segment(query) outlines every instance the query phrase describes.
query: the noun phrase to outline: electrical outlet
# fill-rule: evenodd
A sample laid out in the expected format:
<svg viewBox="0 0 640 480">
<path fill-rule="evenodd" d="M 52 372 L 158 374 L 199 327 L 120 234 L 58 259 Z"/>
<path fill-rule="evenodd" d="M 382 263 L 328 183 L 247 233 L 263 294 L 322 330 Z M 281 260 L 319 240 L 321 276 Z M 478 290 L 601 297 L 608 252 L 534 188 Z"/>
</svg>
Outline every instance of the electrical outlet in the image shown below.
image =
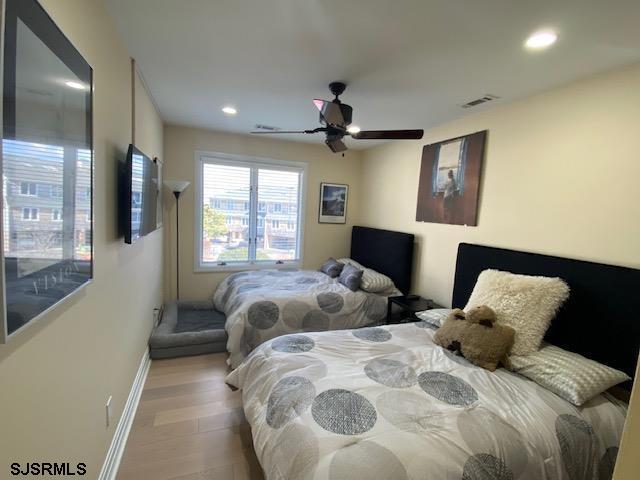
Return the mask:
<svg viewBox="0 0 640 480">
<path fill-rule="evenodd" d="M 111 406 L 112 396 L 109 396 L 109 397 L 105 405 L 105 413 L 106 427 L 109 427 L 111 422 Z"/>
</svg>

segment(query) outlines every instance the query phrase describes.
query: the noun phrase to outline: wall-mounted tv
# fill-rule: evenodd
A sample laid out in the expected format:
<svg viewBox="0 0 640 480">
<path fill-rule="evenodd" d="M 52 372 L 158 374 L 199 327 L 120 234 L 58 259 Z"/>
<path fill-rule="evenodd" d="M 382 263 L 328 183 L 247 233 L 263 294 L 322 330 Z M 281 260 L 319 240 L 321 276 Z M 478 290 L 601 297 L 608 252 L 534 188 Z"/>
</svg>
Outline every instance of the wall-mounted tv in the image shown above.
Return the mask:
<svg viewBox="0 0 640 480">
<path fill-rule="evenodd" d="M 132 244 L 137 240 L 157 229 L 157 209 L 159 192 L 158 171 L 157 164 L 133 145 L 129 145 L 126 162 L 124 193 L 124 231 L 125 243 Z"/>
</svg>

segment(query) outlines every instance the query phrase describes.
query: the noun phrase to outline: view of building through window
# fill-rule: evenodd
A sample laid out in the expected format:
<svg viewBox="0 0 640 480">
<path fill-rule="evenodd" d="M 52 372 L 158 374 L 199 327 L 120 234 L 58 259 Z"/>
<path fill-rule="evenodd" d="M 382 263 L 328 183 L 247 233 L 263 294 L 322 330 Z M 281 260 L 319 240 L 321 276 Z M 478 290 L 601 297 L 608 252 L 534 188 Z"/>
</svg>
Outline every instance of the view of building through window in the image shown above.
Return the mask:
<svg viewBox="0 0 640 480">
<path fill-rule="evenodd" d="M 300 187 L 302 174 L 300 170 L 270 168 L 228 164 L 218 164 L 207 161 L 202 164 L 202 245 L 201 258 L 203 263 L 223 264 L 256 261 L 270 262 L 296 260 L 298 256 Z"/>
<path fill-rule="evenodd" d="M 70 147 L 67 153 L 63 147 L 13 140 L 3 140 L 3 191 L 4 251 L 5 257 L 46 259 L 55 260 L 69 259 L 82 260 L 90 259 L 91 240 L 90 236 L 91 208 L 90 188 L 91 178 L 91 151 Z M 67 243 L 73 246 L 69 252 L 63 252 L 63 235 L 72 236 L 73 241 Z M 65 186 L 65 173 L 72 182 Z M 63 194 L 65 187 L 69 192 L 66 199 Z M 71 153 L 74 158 L 64 158 Z M 70 161 L 74 168 L 69 168 Z"/>
</svg>

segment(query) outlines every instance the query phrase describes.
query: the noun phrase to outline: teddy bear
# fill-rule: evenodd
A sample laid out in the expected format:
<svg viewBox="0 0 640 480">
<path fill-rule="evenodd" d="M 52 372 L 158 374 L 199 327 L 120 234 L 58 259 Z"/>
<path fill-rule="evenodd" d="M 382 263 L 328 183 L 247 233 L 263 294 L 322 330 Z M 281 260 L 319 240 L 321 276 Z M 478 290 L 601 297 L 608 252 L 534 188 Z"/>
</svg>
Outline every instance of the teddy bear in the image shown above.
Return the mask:
<svg viewBox="0 0 640 480">
<path fill-rule="evenodd" d="M 509 354 L 514 342 L 515 332 L 513 328 L 496 323 L 496 314 L 490 307 L 483 305 L 471 309 L 465 313 L 462 309 L 454 309 L 433 336 L 435 343 L 449 350 L 459 354 L 472 363 L 493 372 L 500 363 L 509 368 Z"/>
</svg>

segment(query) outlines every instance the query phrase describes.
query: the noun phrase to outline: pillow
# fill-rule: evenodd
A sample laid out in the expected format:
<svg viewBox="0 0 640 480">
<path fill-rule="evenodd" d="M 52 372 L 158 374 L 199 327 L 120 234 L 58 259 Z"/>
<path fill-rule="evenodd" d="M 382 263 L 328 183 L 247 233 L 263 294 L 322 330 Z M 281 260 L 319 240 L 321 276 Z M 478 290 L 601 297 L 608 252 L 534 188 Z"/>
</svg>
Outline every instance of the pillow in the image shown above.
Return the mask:
<svg viewBox="0 0 640 480">
<path fill-rule="evenodd" d="M 349 264 L 346 264 L 340 273 L 338 281 L 344 285 L 348 288 L 353 291 L 357 291 L 359 289 L 363 273 L 364 272 Z"/>
<path fill-rule="evenodd" d="M 570 290 L 567 284 L 560 278 L 521 275 L 495 270 L 485 270 L 479 276 L 473 291 L 464 310 L 467 311 L 477 306 L 486 305 L 494 310 L 499 324 L 510 326 L 516 331 L 515 342 L 512 349 L 512 355 L 525 355 L 537 351 L 548 328 L 557 311 L 569 295 Z"/>
<path fill-rule="evenodd" d="M 363 272 L 360 288 L 365 291 L 372 293 L 379 293 L 395 291 L 395 286 L 391 278 L 372 269 L 363 266 L 354 260 L 347 258 L 343 258 L 338 260 L 340 263 L 352 265 Z"/>
<path fill-rule="evenodd" d="M 331 277 L 331 278 L 335 278 L 339 276 L 345 264 L 340 263 L 333 258 L 329 258 L 328 260 L 324 262 L 320 269 L 324 273 Z"/>
<path fill-rule="evenodd" d="M 526 356 L 510 356 L 512 370 L 530 379 L 575 405 L 580 406 L 599 394 L 619 383 L 630 380 L 630 377 L 623 372 L 584 357 L 578 354 L 547 344 L 538 351 Z"/>
<path fill-rule="evenodd" d="M 452 311 L 452 309 L 441 308 L 439 309 L 433 309 L 417 312 L 416 315 L 419 319 L 423 321 L 439 328 Z"/>
</svg>

